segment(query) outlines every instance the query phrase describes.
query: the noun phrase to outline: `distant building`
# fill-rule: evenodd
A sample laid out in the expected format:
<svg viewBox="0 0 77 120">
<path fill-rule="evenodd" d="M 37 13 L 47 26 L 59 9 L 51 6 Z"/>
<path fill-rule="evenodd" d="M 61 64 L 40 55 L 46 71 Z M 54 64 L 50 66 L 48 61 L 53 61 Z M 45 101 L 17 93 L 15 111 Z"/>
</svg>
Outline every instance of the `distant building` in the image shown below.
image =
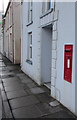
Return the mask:
<svg viewBox="0 0 77 120">
<path fill-rule="evenodd" d="M 15 64 L 19 64 L 21 61 L 21 35 L 20 20 L 20 2 L 13 2 L 10 0 L 10 2 L 9 2 L 4 16 L 5 20 L 4 29 L 4 54 L 9 60 L 10 58 L 10 62 L 11 61 Z"/>
<path fill-rule="evenodd" d="M 3 53 L 3 40 L 2 27 L 2 12 L 0 12 L 0 53 Z"/>
<path fill-rule="evenodd" d="M 26 0 L 23 0 L 21 8 L 21 13 L 22 17 L 21 18 L 21 39 L 22 37 L 21 44 L 21 69 L 28 75 L 37 83 L 40 85 L 42 84 L 48 86 L 51 91 L 51 96 L 58 100 L 61 103 L 65 106 L 76 115 L 77 115 L 77 93 L 76 95 L 77 87 L 77 38 L 77 2 L 55 2 L 57 1 L 53 2 L 52 1 L 48 2 L 31 2 L 33 1 L 27 2 L 23 2 Z"/>
</svg>

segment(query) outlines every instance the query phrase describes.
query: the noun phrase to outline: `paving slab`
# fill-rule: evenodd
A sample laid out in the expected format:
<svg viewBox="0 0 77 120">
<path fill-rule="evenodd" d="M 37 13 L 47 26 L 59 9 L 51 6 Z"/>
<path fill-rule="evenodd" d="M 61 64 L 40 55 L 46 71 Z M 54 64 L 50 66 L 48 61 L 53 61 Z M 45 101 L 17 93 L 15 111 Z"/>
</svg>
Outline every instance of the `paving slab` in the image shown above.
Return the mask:
<svg viewBox="0 0 77 120">
<path fill-rule="evenodd" d="M 13 81 L 12 79 L 12 81 L 8 82 L 10 81 L 6 82 L 3 83 L 5 88 L 6 87 L 17 85 L 20 85 L 20 82 L 16 80 Z"/>
<path fill-rule="evenodd" d="M 10 70 L 17 70 L 21 67 L 14 65 L 16 66 L 12 65 L 11 66 L 7 66 L 7 69 Z"/>
<path fill-rule="evenodd" d="M 14 77 L 16 75 L 12 73 L 11 74 L 1 75 L 2 80 L 3 79 L 11 77 Z"/>
<path fill-rule="evenodd" d="M 39 103 L 38 99 L 34 96 L 32 95 L 24 97 L 23 97 L 11 100 L 10 99 L 10 104 L 13 110 L 14 109 L 19 108 L 24 106 L 28 106 Z"/>
<path fill-rule="evenodd" d="M 0 80 L 0 85 L 1 83 L 1 78 Z"/>
<path fill-rule="evenodd" d="M 56 112 L 56 113 L 46 116 L 44 116 L 44 118 L 76 118 L 71 114 L 67 113 L 67 112 L 63 110 L 59 112 Z M 72 119 L 72 120 L 73 120 L 74 119 Z"/>
<path fill-rule="evenodd" d="M 24 74 L 26 73 L 21 73 L 19 74 L 19 73 L 15 75 L 21 78 L 23 78 L 28 77 Z"/>
<path fill-rule="evenodd" d="M 6 73 L 2 72 L 2 77 L 11 75 L 15 75 L 13 74 L 15 73 L 11 72 Z"/>
<path fill-rule="evenodd" d="M 8 92 L 7 91 L 7 95 L 8 99 L 14 99 L 20 97 L 22 97 L 27 95 L 27 92 L 23 90 L 16 90 L 18 91 Z"/>
<path fill-rule="evenodd" d="M 4 67 L 0 68 L 1 69 L 3 70 L 1 71 L 6 71 L 7 70 L 6 67 Z"/>
<path fill-rule="evenodd" d="M 7 101 L 3 101 L 3 106 L 4 108 L 6 118 L 13 118 L 12 115 L 9 105 Z M 4 117 L 3 115 L 1 116 Z M 3 114 L 4 114 L 3 112 L 2 115 Z"/>
<path fill-rule="evenodd" d="M 2 116 L 2 100 L 0 98 L 0 116 Z"/>
<path fill-rule="evenodd" d="M 3 101 L 7 101 L 7 97 L 6 96 L 5 91 L 3 91 L 1 92 L 2 98 Z"/>
<path fill-rule="evenodd" d="M 10 73 L 9 70 L 5 70 L 4 72 L 2 69 L 2 75 L 4 75 Z"/>
<path fill-rule="evenodd" d="M 4 67 L 7 66 L 3 63 L 5 62 L 0 62 L 0 67 Z"/>
<path fill-rule="evenodd" d="M 49 95 L 46 93 L 40 93 L 42 94 L 37 94 L 36 96 L 39 100 L 40 102 L 45 103 L 49 103 L 55 100 L 53 99 L 55 98 L 53 98 Z"/>
<path fill-rule="evenodd" d="M 38 94 L 46 92 L 45 91 L 39 87 L 35 87 L 30 89 L 33 94 Z"/>
<path fill-rule="evenodd" d="M 21 82 L 25 84 L 32 83 L 34 82 L 30 79 L 31 78 L 26 77 L 23 79 L 22 77 Z"/>
<path fill-rule="evenodd" d="M 2 58 L 1 60 L 0 58 L 0 62 L 3 62 Z"/>
<path fill-rule="evenodd" d="M 5 91 L 8 92 L 19 90 L 22 90 L 23 89 L 22 85 L 18 84 L 10 86 L 9 87 L 5 87 Z"/>
<path fill-rule="evenodd" d="M 11 82 L 14 81 L 12 82 L 18 81 L 16 82 L 21 81 L 16 77 L 11 77 L 7 78 L 1 80 L 5 83 L 6 82 Z"/>
<path fill-rule="evenodd" d="M 24 88 L 24 89 L 27 93 L 28 95 L 32 95 L 32 91 L 31 93 L 30 89 L 28 89 Z"/>
<path fill-rule="evenodd" d="M 0 88 L 2 92 L 4 89 L 2 84 L 0 84 Z"/>
<path fill-rule="evenodd" d="M 17 109 L 13 110 L 14 117 L 17 118 L 37 118 L 41 116 L 42 115 L 40 110 L 34 105 L 28 107 L 24 107 Z"/>
<path fill-rule="evenodd" d="M 29 83 L 27 84 L 28 88 L 31 88 L 29 89 L 39 86 L 33 82 L 31 83 Z"/>
<path fill-rule="evenodd" d="M 45 115 L 51 114 L 51 109 L 54 109 L 46 103 L 39 103 L 36 105 L 41 112 L 43 117 Z"/>
</svg>

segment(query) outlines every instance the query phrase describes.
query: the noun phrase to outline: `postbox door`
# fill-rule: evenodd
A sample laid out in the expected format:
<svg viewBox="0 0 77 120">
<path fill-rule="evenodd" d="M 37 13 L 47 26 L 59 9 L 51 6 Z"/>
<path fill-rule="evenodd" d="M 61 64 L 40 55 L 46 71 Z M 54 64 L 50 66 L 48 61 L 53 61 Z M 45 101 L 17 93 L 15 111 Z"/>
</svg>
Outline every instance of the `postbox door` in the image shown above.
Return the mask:
<svg viewBox="0 0 77 120">
<path fill-rule="evenodd" d="M 65 45 L 64 50 L 64 80 L 68 81 L 68 82 L 72 83 L 72 64 L 73 50 L 73 45 Z"/>
</svg>

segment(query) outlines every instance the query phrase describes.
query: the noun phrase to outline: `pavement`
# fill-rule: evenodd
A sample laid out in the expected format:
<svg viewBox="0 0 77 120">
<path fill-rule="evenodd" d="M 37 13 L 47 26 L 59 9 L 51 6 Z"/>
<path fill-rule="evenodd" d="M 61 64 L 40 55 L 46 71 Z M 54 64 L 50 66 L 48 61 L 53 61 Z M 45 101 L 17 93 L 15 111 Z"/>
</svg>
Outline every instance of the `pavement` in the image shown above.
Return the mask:
<svg viewBox="0 0 77 120">
<path fill-rule="evenodd" d="M 2 119 L 2 101 L 1 92 L 1 88 L 0 90 L 0 120 Z M 2 57 L 0 54 L 0 62 L 2 58 Z M 0 79 L 0 87 L 1 85 L 1 77 Z M 2 70 L 0 66 L 0 68 L 0 73 Z"/>
<path fill-rule="evenodd" d="M 24 73 L 22 72 L 20 67 L 19 65 L 15 65 L 10 62 L 7 58 L 1 55 L 0 56 L 0 86 L 1 90 L 0 99 L 0 118 L 13 118 L 15 120 L 17 118 L 69 118 L 76 119 L 76 116 L 63 106 L 60 104 L 54 107 L 50 106 L 50 104 L 48 103 L 55 101 L 55 99 L 50 96 L 50 90 L 44 86 L 43 85 L 41 86 L 37 85 L 33 80 Z M 2 105 L 2 110 L 1 107 L 1 103 Z"/>
</svg>

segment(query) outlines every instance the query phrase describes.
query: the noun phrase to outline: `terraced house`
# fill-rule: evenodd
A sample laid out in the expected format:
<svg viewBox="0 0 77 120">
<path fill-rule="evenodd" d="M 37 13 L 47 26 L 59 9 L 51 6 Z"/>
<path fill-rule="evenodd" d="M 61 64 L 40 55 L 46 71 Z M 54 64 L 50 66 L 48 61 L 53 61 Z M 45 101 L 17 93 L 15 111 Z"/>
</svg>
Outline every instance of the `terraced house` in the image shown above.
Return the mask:
<svg viewBox="0 0 77 120">
<path fill-rule="evenodd" d="M 7 7 L 4 17 L 5 21 L 4 30 L 4 54 L 7 58 L 11 59 L 9 60 L 11 61 L 15 64 L 19 64 L 21 61 L 21 35 L 20 20 L 20 2 L 14 2 L 11 0 L 10 0 Z"/>
<path fill-rule="evenodd" d="M 4 52 L 3 51 L 3 46 L 2 48 L 3 44 L 3 40 L 2 29 L 2 12 L 0 12 L 0 53 Z"/>
<path fill-rule="evenodd" d="M 51 96 L 58 100 L 61 103 L 65 106 L 76 115 L 77 115 L 77 102 L 76 104 L 77 98 L 77 93 L 76 95 L 77 87 L 77 77 L 76 73 L 77 69 L 77 42 L 77 37 L 76 35 L 77 31 L 77 27 L 76 23 L 77 19 L 77 2 L 57 2 L 56 0 L 52 2 L 52 0 L 48 1 L 47 0 L 42 2 L 34 2 L 31 0 L 28 2 L 23 0 L 22 4 L 21 5 L 21 16 L 22 14 L 21 21 L 21 39 L 22 37 L 21 44 L 21 69 L 28 75 L 37 83 L 40 85 L 43 84 L 47 86 L 51 91 Z"/>
</svg>

